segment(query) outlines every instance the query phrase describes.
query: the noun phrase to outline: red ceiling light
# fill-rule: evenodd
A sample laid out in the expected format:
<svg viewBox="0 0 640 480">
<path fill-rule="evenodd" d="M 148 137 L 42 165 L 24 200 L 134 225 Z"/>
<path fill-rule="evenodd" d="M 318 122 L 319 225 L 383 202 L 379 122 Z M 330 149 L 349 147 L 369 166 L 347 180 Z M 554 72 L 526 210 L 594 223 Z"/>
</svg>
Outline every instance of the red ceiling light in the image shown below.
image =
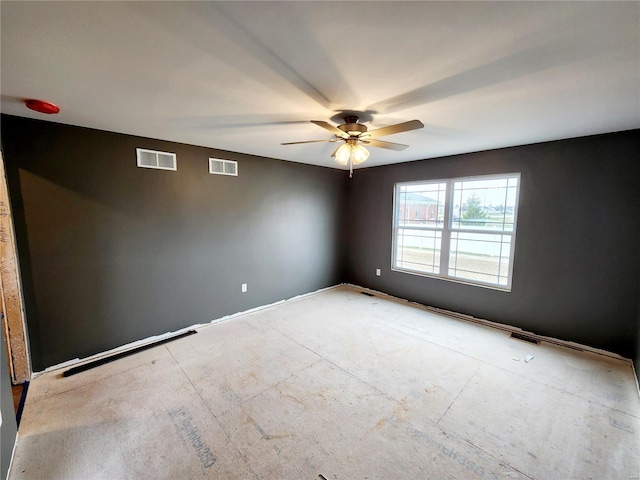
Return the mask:
<svg viewBox="0 0 640 480">
<path fill-rule="evenodd" d="M 34 99 L 29 99 L 24 102 L 28 108 L 37 112 L 47 114 L 55 114 L 59 113 L 60 109 L 58 106 L 52 103 Z"/>
</svg>

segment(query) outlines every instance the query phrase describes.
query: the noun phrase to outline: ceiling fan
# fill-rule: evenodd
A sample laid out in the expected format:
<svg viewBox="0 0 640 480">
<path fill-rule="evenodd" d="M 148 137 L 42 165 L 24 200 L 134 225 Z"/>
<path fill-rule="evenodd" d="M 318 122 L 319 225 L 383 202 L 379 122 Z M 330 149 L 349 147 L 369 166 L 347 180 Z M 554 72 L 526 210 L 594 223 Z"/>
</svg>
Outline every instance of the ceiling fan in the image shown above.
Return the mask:
<svg viewBox="0 0 640 480">
<path fill-rule="evenodd" d="M 399 151 L 406 149 L 408 145 L 378 140 L 378 137 L 409 131 L 425 127 L 419 120 L 413 120 L 369 131 L 366 125 L 358 123 L 358 116 L 348 115 L 343 118 L 345 123 L 335 127 L 324 121 L 311 120 L 311 122 L 325 129 L 334 134 L 334 138 L 326 140 L 316 140 L 281 143 L 281 145 L 288 145 L 323 142 L 343 142 L 331 155 L 341 165 L 350 164 L 350 176 L 352 175 L 353 165 L 357 165 L 367 160 L 369 152 L 363 145 L 389 149 Z"/>
</svg>

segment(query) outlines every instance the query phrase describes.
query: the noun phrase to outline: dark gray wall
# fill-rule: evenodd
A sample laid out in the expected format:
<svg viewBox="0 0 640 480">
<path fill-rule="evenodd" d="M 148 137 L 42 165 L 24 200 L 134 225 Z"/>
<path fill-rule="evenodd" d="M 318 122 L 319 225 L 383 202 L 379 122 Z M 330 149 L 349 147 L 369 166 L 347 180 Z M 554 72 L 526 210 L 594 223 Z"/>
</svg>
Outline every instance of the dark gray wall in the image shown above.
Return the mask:
<svg viewBox="0 0 640 480">
<path fill-rule="evenodd" d="M 0 436 L 0 478 L 6 480 L 17 433 L 16 418 L 15 418 L 11 385 L 6 349 L 3 346 L 0 354 L 0 403 L 2 422 Z M 4 334 L 4 329 L 2 329 L 2 339 L 3 345 L 5 341 Z"/>
<path fill-rule="evenodd" d="M 578 342 L 616 352 L 630 358 L 636 358 L 637 338 L 639 329 L 638 294 L 640 287 L 640 150 L 640 130 L 546 143 L 380 167 L 358 170 L 349 184 L 350 223 L 346 278 L 351 282 L 414 301 L 519 327 L 535 333 Z M 505 292 L 391 271 L 393 189 L 395 182 L 497 173 L 522 172 L 512 291 Z M 382 268 L 382 277 L 375 277 L 375 268 Z"/>
<path fill-rule="evenodd" d="M 2 137 L 15 216 L 34 371 L 77 357 L 84 357 L 136 340 L 199 323 L 336 284 L 342 281 L 340 235 L 347 175 L 336 170 L 46 122 L 2 116 Z M 136 146 L 177 153 L 178 171 L 161 171 L 136 167 Z M 227 177 L 208 174 L 208 157 L 238 160 L 239 177 Z M 248 293 L 241 294 L 241 283 L 248 283 Z"/>
<path fill-rule="evenodd" d="M 351 180 L 341 171 L 39 121 L 2 116 L 2 134 L 16 224 L 34 368 L 38 370 L 69 359 L 90 355 L 125 343 L 347 281 L 416 301 L 523 328 L 529 331 L 599 347 L 640 360 L 640 253 L 637 247 L 640 242 L 640 130 L 358 170 Z M 390 271 L 393 186 L 394 182 L 503 172 L 521 172 L 522 178 L 512 293 Z M 178 153 L 178 172 L 148 170 L 135 167 L 136 146 Z M 239 160 L 240 177 L 234 179 L 206 174 L 208 156 Z M 243 281 L 249 284 L 248 294 L 239 293 Z M 383 268 L 383 277 L 375 277 L 375 268 Z"/>
</svg>

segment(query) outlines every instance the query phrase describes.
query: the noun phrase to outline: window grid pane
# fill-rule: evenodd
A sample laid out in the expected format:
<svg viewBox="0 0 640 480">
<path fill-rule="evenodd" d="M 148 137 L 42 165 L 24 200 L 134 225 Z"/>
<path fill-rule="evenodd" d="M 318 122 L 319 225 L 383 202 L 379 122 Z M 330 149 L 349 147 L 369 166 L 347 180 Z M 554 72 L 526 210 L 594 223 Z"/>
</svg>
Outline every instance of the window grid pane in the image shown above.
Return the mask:
<svg viewBox="0 0 640 480">
<path fill-rule="evenodd" d="M 456 278 L 474 280 L 501 285 L 507 285 L 509 266 L 511 235 L 500 235 L 479 233 L 451 232 L 449 276 Z"/>
<path fill-rule="evenodd" d="M 414 185 L 405 185 L 400 187 L 399 203 L 398 210 L 398 218 L 399 226 L 410 226 L 415 225 L 426 226 L 434 228 L 444 228 L 444 206 L 446 195 L 446 183 L 439 182 Z"/>
<path fill-rule="evenodd" d="M 453 186 L 454 193 L 453 198 L 452 229 L 459 230 L 513 231 L 514 213 L 517 190 L 517 183 L 511 186 L 510 181 L 514 178 L 495 178 L 491 179 L 454 181 Z"/>
<path fill-rule="evenodd" d="M 439 269 L 441 249 L 441 232 L 433 230 L 416 230 L 405 228 L 399 228 L 397 236 L 396 267 L 408 269 L 426 273 L 439 274 Z"/>
</svg>

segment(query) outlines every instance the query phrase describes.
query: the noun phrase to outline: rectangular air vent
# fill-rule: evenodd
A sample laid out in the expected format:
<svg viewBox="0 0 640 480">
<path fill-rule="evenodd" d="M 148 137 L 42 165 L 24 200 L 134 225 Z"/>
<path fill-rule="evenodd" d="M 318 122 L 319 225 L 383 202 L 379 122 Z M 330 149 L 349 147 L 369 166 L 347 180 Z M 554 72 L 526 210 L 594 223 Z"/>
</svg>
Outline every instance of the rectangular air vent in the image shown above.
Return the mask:
<svg viewBox="0 0 640 480">
<path fill-rule="evenodd" d="M 533 337 L 523 334 L 515 332 L 511 332 L 511 338 L 519 339 L 520 340 L 535 344 L 539 344 L 540 342 L 539 340 Z"/>
<path fill-rule="evenodd" d="M 213 158 L 209 158 L 209 173 L 212 174 L 234 176 L 238 176 L 238 166 L 236 161 L 217 159 Z"/>
<path fill-rule="evenodd" d="M 145 149 L 138 148 L 136 149 L 137 155 L 137 167 L 160 169 L 165 170 L 177 170 L 176 154 Z"/>
</svg>

